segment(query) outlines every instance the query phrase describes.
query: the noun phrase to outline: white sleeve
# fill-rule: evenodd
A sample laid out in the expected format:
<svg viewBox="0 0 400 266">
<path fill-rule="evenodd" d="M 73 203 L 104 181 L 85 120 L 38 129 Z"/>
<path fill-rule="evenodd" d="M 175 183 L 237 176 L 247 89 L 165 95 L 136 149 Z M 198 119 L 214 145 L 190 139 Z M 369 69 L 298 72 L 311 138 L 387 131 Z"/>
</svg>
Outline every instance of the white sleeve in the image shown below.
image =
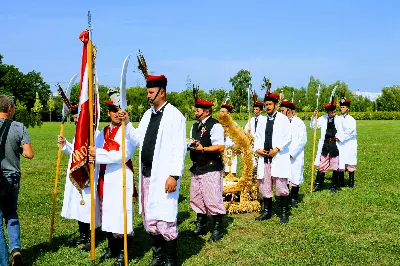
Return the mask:
<svg viewBox="0 0 400 266">
<path fill-rule="evenodd" d="M 132 144 L 132 145 L 136 147 L 139 146 L 139 130 L 134 127 L 131 122 L 127 124 L 125 128 L 126 128 L 125 133 L 126 137 Z"/>
<path fill-rule="evenodd" d="M 172 144 L 170 162 L 168 166 L 168 174 L 171 176 L 181 176 L 183 172 L 184 167 L 184 163 L 187 149 L 186 140 L 186 119 L 181 115 L 175 119 L 171 127 L 172 132 L 173 132 L 171 140 Z"/>
<path fill-rule="evenodd" d="M 214 124 L 210 132 L 211 137 L 211 141 L 212 145 L 225 145 L 224 136 L 224 130 L 221 124 L 217 123 L 219 124 Z"/>
<path fill-rule="evenodd" d="M 73 146 L 70 142 L 69 143 L 67 139 L 66 142 L 62 147 L 61 151 L 62 151 L 67 154 L 69 155 L 72 154 L 73 150 Z"/>
</svg>

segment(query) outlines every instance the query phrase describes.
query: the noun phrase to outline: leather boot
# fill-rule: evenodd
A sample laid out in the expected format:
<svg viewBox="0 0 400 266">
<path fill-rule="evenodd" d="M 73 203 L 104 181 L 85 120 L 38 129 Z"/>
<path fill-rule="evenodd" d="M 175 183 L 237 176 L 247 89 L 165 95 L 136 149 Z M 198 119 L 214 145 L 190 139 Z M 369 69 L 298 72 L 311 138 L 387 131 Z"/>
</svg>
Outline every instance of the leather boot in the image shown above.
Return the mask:
<svg viewBox="0 0 400 266">
<path fill-rule="evenodd" d="M 289 209 L 288 211 L 289 196 L 280 196 L 280 200 L 281 214 L 280 222 L 281 224 L 288 223 L 289 221 Z"/>
<path fill-rule="evenodd" d="M 153 260 L 151 262 L 149 266 L 158 266 L 165 265 L 166 261 L 166 259 L 165 242 L 166 242 L 161 234 L 157 235 L 154 235 L 150 234 L 150 237 L 152 241 Z"/>
<path fill-rule="evenodd" d="M 100 261 L 103 261 L 112 258 L 116 257 L 118 254 L 118 250 L 116 244 L 116 238 L 112 235 L 114 234 L 109 232 L 107 233 L 108 247 L 105 254 L 100 258 Z"/>
<path fill-rule="evenodd" d="M 350 188 L 354 188 L 354 176 L 355 172 L 349 172 L 349 182 L 348 187 Z"/>
<path fill-rule="evenodd" d="M 84 243 L 85 239 L 83 233 L 84 235 L 84 230 L 83 228 L 85 223 L 78 221 L 78 225 L 79 235 L 80 233 L 79 237 L 76 238 L 68 242 L 68 245 L 72 247 L 74 247 Z"/>
<path fill-rule="evenodd" d="M 124 238 L 122 237 L 117 237 L 119 238 L 115 238 L 115 241 L 116 247 L 118 251 L 117 255 L 117 259 L 116 260 L 112 266 L 124 266 Z"/>
<path fill-rule="evenodd" d="M 211 236 L 208 241 L 210 242 L 214 242 L 221 239 L 223 237 L 222 226 L 222 214 L 218 214 L 213 216 L 214 220 L 213 222 L 214 222 L 213 230 Z"/>
<path fill-rule="evenodd" d="M 331 194 L 336 193 L 336 192 L 339 187 L 339 172 L 337 171 L 333 171 L 332 176 L 332 186 L 330 192 Z"/>
<path fill-rule="evenodd" d="M 345 186 L 344 177 L 344 171 L 340 171 L 338 174 L 339 176 L 339 185 L 340 187 L 344 187 Z"/>
<path fill-rule="evenodd" d="M 321 191 L 324 181 L 325 173 L 318 171 L 317 170 L 316 182 L 314 187 L 313 192 L 316 192 Z"/>
<path fill-rule="evenodd" d="M 272 198 L 264 198 L 264 210 L 262 210 L 259 216 L 254 219 L 257 221 L 267 220 L 270 219 L 272 216 Z"/>
<path fill-rule="evenodd" d="M 194 236 L 206 235 L 208 233 L 207 224 L 207 214 L 202 214 L 198 213 L 197 216 L 196 227 L 194 230 L 194 231 L 188 233 L 187 236 L 191 237 Z"/>
<path fill-rule="evenodd" d="M 90 224 L 88 223 L 83 223 L 82 227 L 83 233 L 83 242 L 84 246 L 81 249 L 82 252 L 87 252 L 91 251 L 91 239 Z"/>
<path fill-rule="evenodd" d="M 166 266 L 176 266 L 178 265 L 177 260 L 177 239 L 173 239 L 175 240 L 165 241 L 166 253 Z"/>
<path fill-rule="evenodd" d="M 298 198 L 299 186 L 295 187 L 292 187 L 290 192 L 291 202 L 291 206 L 294 208 L 298 208 Z"/>
</svg>

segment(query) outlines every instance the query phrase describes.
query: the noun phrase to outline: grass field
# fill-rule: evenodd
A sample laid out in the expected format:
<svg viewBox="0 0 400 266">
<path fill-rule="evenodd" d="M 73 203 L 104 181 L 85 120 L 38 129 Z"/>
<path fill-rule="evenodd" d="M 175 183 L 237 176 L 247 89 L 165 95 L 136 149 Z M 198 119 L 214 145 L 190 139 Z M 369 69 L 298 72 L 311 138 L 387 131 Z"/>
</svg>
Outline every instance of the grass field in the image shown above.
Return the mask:
<svg viewBox="0 0 400 266">
<path fill-rule="evenodd" d="M 305 165 L 305 181 L 300 190 L 301 201 L 298 209 L 292 209 L 289 224 L 280 226 L 277 215 L 268 221 L 254 222 L 255 214 L 245 214 L 225 216 L 226 235 L 222 240 L 211 244 L 207 242 L 208 236 L 191 239 L 180 235 L 178 242 L 178 254 L 180 262 L 185 265 L 373 265 L 400 265 L 400 219 L 399 196 L 400 179 L 398 173 L 397 161 L 400 157 L 400 121 L 358 121 L 358 171 L 355 176 L 355 186 L 353 190 L 345 188 L 333 195 L 329 195 L 330 177 L 326 182 L 326 189 L 319 193 L 310 194 L 310 184 L 312 141 L 312 131 L 308 129 L 308 142 L 306 146 Z M 36 156 L 32 161 L 21 159 L 23 173 L 19 204 L 19 210 L 24 261 L 29 265 L 91 265 L 90 253 L 82 253 L 79 248 L 68 248 L 66 241 L 77 235 L 77 222 L 60 217 L 68 156 L 63 153 L 53 243 L 48 245 L 49 231 L 57 155 L 57 135 L 59 131 L 59 123 L 44 123 L 43 127 L 29 129 Z M 179 229 L 180 233 L 194 228 L 195 213 L 189 207 L 190 160 L 187 156 L 181 191 L 179 210 Z M 130 265 L 148 265 L 151 260 L 151 250 L 150 241 L 143 228 L 141 217 L 135 212 L 135 237 Z M 100 242 L 96 250 L 97 259 L 103 254 L 106 247 L 106 239 L 99 235 Z M 65 127 L 65 134 L 70 141 L 73 137 L 75 126 L 69 122 Z M 110 260 L 98 265 L 110 265 L 114 262 Z M 242 126 L 246 121 L 238 121 Z M 135 158 L 137 171 L 137 152 Z"/>
</svg>

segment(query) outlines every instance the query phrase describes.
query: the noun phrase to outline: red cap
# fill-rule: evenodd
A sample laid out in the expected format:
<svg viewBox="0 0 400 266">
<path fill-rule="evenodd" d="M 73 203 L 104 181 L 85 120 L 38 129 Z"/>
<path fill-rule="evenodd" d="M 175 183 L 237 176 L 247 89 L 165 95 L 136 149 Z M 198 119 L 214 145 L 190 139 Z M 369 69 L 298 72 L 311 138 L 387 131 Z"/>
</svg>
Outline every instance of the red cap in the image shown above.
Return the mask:
<svg viewBox="0 0 400 266">
<path fill-rule="evenodd" d="M 272 101 L 276 103 L 278 103 L 280 96 L 279 94 L 270 93 L 266 93 L 264 98 L 264 102 L 268 101 Z"/>
<path fill-rule="evenodd" d="M 215 105 L 213 104 L 215 103 L 210 102 L 206 100 L 204 100 L 197 98 L 195 101 L 195 107 L 198 108 L 210 108 Z"/>
<path fill-rule="evenodd" d="M 108 110 L 114 112 L 118 112 L 118 106 L 115 105 L 114 102 L 110 101 L 106 101 L 105 104 L 108 105 Z"/>
<path fill-rule="evenodd" d="M 332 103 L 326 103 L 328 104 L 324 104 L 323 107 L 326 111 L 331 111 L 336 110 L 336 103 L 330 104 Z"/>
<path fill-rule="evenodd" d="M 227 103 L 226 103 L 222 105 L 221 108 L 225 108 L 226 109 L 230 112 L 232 112 L 232 111 L 234 107 L 231 105 Z"/>
<path fill-rule="evenodd" d="M 340 101 L 340 106 L 346 106 L 350 107 L 351 100 L 349 100 L 344 97 L 342 97 Z"/>
<path fill-rule="evenodd" d="M 282 100 L 281 103 L 281 105 L 279 106 L 283 107 L 290 108 L 288 109 L 295 110 L 296 108 L 296 104 L 295 104 L 291 102 L 286 100 Z"/>
<path fill-rule="evenodd" d="M 157 75 L 159 76 L 152 75 L 148 75 L 146 84 L 146 88 L 148 88 L 161 87 L 165 89 L 167 85 L 167 78 L 163 75 Z"/>
<path fill-rule="evenodd" d="M 265 103 L 256 101 L 254 104 L 254 107 L 260 107 L 258 108 L 263 109 L 264 105 L 264 104 Z"/>
</svg>

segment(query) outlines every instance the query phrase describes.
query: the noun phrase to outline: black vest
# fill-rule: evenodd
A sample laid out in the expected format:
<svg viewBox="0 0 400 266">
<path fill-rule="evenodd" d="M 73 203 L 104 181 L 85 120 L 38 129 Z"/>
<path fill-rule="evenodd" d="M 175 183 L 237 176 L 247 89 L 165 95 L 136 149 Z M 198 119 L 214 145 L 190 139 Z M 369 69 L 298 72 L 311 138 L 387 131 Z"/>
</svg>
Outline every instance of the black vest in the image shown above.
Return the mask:
<svg viewBox="0 0 400 266">
<path fill-rule="evenodd" d="M 216 171 L 220 171 L 223 169 L 223 165 L 220 153 L 204 153 L 196 151 L 190 151 L 190 157 L 193 162 L 193 166 L 189 169 L 192 173 L 197 175 L 204 174 L 210 172 Z M 209 117 L 206 121 L 204 125 L 199 127 L 199 122 L 197 122 L 193 125 L 192 132 L 192 137 L 196 140 L 200 142 L 203 147 L 207 147 L 212 146 L 211 137 L 211 130 L 214 125 L 220 123 L 215 118 Z"/>
<path fill-rule="evenodd" d="M 273 115 L 273 119 L 271 120 L 267 117 L 266 129 L 265 130 L 265 135 L 264 150 L 268 151 L 267 152 L 274 148 L 273 146 L 272 148 L 272 143 L 273 129 L 274 123 L 276 116 L 277 112 Z M 264 157 L 264 161 L 266 164 L 269 160 L 270 163 L 272 161 L 272 157 Z"/>
<path fill-rule="evenodd" d="M 321 154 L 326 157 L 329 153 L 330 155 L 330 157 L 335 157 L 339 156 L 339 152 L 335 140 L 328 140 L 331 138 L 335 138 L 337 131 L 335 127 L 334 121 L 334 117 L 331 122 L 329 117 L 328 116 L 327 128 L 325 136 L 325 139 Z"/>
</svg>

